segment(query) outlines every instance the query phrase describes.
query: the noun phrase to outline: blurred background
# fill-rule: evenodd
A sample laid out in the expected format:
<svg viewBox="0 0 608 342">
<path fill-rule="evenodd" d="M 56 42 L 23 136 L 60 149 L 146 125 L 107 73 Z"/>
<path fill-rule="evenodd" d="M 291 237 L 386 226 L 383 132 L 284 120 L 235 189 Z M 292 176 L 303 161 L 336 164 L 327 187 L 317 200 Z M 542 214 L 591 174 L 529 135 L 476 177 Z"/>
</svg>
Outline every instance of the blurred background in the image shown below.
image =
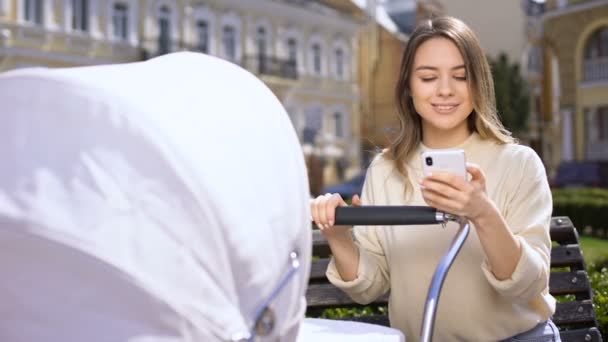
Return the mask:
<svg viewBox="0 0 608 342">
<path fill-rule="evenodd" d="M 214 55 L 245 67 L 264 81 L 285 106 L 300 139 L 309 169 L 312 194 L 334 189 L 348 194 L 361 190 L 362 174 L 373 155 L 386 146 L 398 127 L 394 102 L 394 88 L 399 72 L 400 57 L 415 23 L 432 16 L 445 14 L 460 18 L 472 27 L 479 37 L 493 68 L 499 112 L 503 121 L 523 143 L 532 146 L 544 160 L 553 187 L 578 186 L 608 187 L 608 0 L 485 0 L 91 0 L 0 0 L 0 71 L 33 66 L 60 67 L 139 61 L 175 51 L 190 50 Z M 235 101 L 240 96 L 235 86 Z"/>
</svg>

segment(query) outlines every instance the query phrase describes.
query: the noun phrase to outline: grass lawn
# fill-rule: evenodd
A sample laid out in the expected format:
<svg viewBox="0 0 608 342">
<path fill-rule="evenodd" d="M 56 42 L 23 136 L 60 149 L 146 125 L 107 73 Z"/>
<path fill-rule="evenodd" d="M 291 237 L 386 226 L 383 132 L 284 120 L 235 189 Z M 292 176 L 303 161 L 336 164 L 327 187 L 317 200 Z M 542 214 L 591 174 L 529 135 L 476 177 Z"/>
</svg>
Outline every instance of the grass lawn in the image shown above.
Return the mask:
<svg viewBox="0 0 608 342">
<path fill-rule="evenodd" d="M 602 239 L 586 236 L 581 236 L 580 240 L 586 264 L 590 264 L 603 259 L 604 260 L 608 259 L 608 240 Z"/>
</svg>

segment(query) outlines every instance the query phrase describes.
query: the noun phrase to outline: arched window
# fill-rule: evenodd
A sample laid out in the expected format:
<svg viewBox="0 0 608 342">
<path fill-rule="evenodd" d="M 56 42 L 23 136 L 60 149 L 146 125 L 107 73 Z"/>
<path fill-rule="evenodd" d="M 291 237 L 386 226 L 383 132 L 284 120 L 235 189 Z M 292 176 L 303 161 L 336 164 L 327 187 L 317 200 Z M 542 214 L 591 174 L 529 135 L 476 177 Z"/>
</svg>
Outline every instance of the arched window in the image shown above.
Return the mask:
<svg viewBox="0 0 608 342">
<path fill-rule="evenodd" d="M 197 36 L 198 40 L 197 44 L 198 46 L 197 47 L 199 51 L 205 53 L 209 53 L 209 25 L 207 21 L 203 20 L 199 20 L 196 24 Z"/>
<path fill-rule="evenodd" d="M 321 106 L 312 106 L 307 109 L 305 115 L 305 123 L 303 131 L 303 143 L 314 144 L 317 136 L 321 131 L 323 123 L 323 110 Z"/>
<path fill-rule="evenodd" d="M 604 26 L 593 33 L 587 41 L 584 51 L 583 77 L 585 81 L 606 80 L 608 79 L 608 26 Z"/>
<path fill-rule="evenodd" d="M 23 18 L 28 22 L 40 25 L 44 24 L 43 23 L 43 0 L 25 0 L 23 6 L 24 14 Z"/>
<path fill-rule="evenodd" d="M 267 62 L 266 58 L 267 42 L 267 33 L 264 27 L 260 26 L 257 30 L 256 35 L 257 55 L 259 72 L 263 74 L 267 72 Z"/>
<path fill-rule="evenodd" d="M 236 61 L 236 32 L 234 27 L 230 25 L 223 26 L 223 34 L 222 38 L 223 46 L 224 57 L 231 61 Z"/>
<path fill-rule="evenodd" d="M 345 120 L 343 113 L 342 113 L 338 111 L 333 114 L 334 128 L 334 133 L 335 137 L 339 138 L 343 138 L 345 135 L 344 118 Z"/>
<path fill-rule="evenodd" d="M 89 28 L 89 0 L 71 0 L 72 8 L 72 29 L 78 31 L 86 32 Z"/>
<path fill-rule="evenodd" d="M 297 42 L 295 38 L 289 38 L 287 41 L 287 56 L 289 61 L 295 65 L 297 62 L 298 47 Z"/>
<path fill-rule="evenodd" d="M 338 79 L 343 79 L 344 77 L 344 52 L 341 48 L 337 48 L 335 51 L 335 59 L 336 75 Z"/>
<path fill-rule="evenodd" d="M 313 72 L 318 75 L 320 75 L 322 70 L 321 58 L 322 50 L 321 52 L 321 47 L 318 43 L 314 43 L 316 44 L 313 44 L 311 50 L 312 48 L 313 68 Z"/>
<path fill-rule="evenodd" d="M 129 35 L 129 24 L 128 20 L 129 16 L 129 9 L 127 3 L 118 2 L 113 3 L 112 12 L 113 37 L 122 40 L 127 40 Z"/>
<path fill-rule="evenodd" d="M 171 48 L 171 11 L 169 7 L 165 5 L 160 7 L 158 19 L 159 36 L 158 37 L 158 53 L 162 55 L 170 52 Z"/>
<path fill-rule="evenodd" d="M 257 30 L 256 41 L 257 48 L 257 52 L 259 56 L 264 56 L 266 55 L 267 35 L 266 30 L 264 27 L 260 26 Z"/>
</svg>

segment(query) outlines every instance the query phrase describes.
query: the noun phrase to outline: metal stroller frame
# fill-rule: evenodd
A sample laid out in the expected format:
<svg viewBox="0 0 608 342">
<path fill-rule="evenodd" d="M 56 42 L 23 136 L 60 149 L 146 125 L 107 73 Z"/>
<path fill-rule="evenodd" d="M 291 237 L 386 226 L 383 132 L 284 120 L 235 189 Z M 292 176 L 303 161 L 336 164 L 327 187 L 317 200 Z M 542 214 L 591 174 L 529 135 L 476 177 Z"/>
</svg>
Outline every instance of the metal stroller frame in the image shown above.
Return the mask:
<svg viewBox="0 0 608 342">
<path fill-rule="evenodd" d="M 418 206 L 364 206 L 354 207 L 336 207 L 335 220 L 335 225 L 417 225 L 444 224 L 451 221 L 460 223 L 459 229 L 449 248 L 442 257 L 434 273 L 427 296 L 419 341 L 424 342 L 432 341 L 433 331 L 438 303 L 443 283 L 449 270 L 470 232 L 470 224 L 465 218 L 442 212 L 430 207 Z"/>
</svg>

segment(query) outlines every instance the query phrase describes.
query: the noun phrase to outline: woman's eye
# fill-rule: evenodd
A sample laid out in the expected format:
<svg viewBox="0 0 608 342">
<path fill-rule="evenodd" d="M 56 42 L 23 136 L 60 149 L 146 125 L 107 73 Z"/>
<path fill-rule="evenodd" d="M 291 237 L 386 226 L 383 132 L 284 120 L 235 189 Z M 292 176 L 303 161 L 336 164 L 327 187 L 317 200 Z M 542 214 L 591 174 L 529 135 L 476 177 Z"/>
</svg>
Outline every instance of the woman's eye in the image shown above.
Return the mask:
<svg viewBox="0 0 608 342">
<path fill-rule="evenodd" d="M 454 76 L 455 79 L 461 81 L 466 81 L 467 79 L 467 77 L 465 76 Z"/>
<path fill-rule="evenodd" d="M 436 77 L 424 77 L 420 79 L 424 82 L 430 82 L 436 79 Z"/>
</svg>

